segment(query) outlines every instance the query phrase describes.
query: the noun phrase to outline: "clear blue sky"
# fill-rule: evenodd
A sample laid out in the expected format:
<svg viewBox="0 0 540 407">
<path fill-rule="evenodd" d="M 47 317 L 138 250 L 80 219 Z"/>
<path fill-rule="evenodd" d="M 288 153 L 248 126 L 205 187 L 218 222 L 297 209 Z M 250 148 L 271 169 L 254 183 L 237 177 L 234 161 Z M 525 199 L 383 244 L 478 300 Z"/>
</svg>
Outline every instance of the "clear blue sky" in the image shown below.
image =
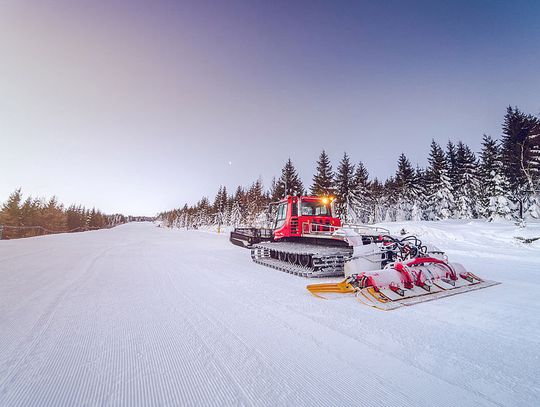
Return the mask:
<svg viewBox="0 0 540 407">
<path fill-rule="evenodd" d="M 398 155 L 403 151 L 414 164 L 425 165 L 430 141 L 464 140 L 477 152 L 483 132 L 499 137 L 501 120 L 509 103 L 529 113 L 540 114 L 540 1 L 497 2 L 493 1 L 412 2 L 312 1 L 283 2 L 273 1 L 182 1 L 101 1 L 7 1 L 0 3 L 0 202 L 19 185 L 24 193 L 38 196 L 56 194 L 65 203 L 77 202 L 109 212 L 148 214 L 194 202 L 203 195 L 213 196 L 221 183 L 232 189 L 239 184 L 247 185 L 261 175 L 267 186 L 272 176 L 277 175 L 288 156 L 292 158 L 306 184 L 310 183 L 317 156 L 324 147 L 336 164 L 346 150 L 354 161 L 362 160 L 372 175 L 384 178 L 394 173 Z"/>
</svg>

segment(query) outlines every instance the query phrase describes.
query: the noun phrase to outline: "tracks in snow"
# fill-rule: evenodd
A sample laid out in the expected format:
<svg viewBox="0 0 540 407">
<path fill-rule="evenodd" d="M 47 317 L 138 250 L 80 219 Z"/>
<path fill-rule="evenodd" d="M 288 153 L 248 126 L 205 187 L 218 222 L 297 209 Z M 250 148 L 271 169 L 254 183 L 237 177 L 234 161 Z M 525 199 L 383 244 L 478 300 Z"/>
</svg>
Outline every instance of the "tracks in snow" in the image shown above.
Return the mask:
<svg viewBox="0 0 540 407">
<path fill-rule="evenodd" d="M 18 318 L 0 319 L 0 333 L 18 338 L 18 347 L 0 346 L 0 405 L 18 406 L 63 405 L 135 406 L 142 405 L 293 405 L 297 406 L 356 405 L 531 405 L 536 391 L 526 377 L 519 381 L 511 373 L 519 374 L 519 366 L 534 363 L 518 352 L 514 363 L 505 356 L 506 343 L 497 343 L 497 337 L 485 339 L 494 328 L 485 325 L 474 330 L 476 321 L 467 313 L 457 315 L 450 300 L 386 314 L 362 307 L 352 299 L 326 301 L 314 299 L 304 288 L 307 281 L 251 263 L 248 252 L 230 246 L 226 240 L 209 234 L 163 230 L 144 225 L 128 225 L 95 235 L 98 243 L 83 234 L 56 238 L 55 253 L 65 253 L 63 266 L 44 251 L 24 249 L 23 253 L 36 253 L 31 264 L 43 263 L 39 282 L 52 290 L 35 290 L 35 274 L 19 267 L 20 285 L 10 271 L 2 270 L 18 297 L 44 295 L 42 309 L 0 300 L 0 309 Z M 502 371 L 485 371 L 490 367 L 489 357 L 477 356 L 487 344 Z M 521 340 L 532 344 L 535 339 L 522 333 Z M 3 252 L 0 245 L 0 258 L 18 254 Z M 501 389 L 499 393 L 488 388 L 490 382 Z M 470 305 L 474 300 L 465 298 L 456 300 Z M 475 345 L 465 349 L 458 346 L 469 342 Z M 2 325 L 8 322 L 15 325 L 8 330 Z M 517 349 L 515 336 L 509 346 Z M 509 330 L 500 334 L 512 339 Z M 40 309 L 40 314 L 32 319 L 34 310 Z M 26 256 L 15 259 L 23 264 Z M 55 271 L 55 263 L 64 268 Z"/>
</svg>

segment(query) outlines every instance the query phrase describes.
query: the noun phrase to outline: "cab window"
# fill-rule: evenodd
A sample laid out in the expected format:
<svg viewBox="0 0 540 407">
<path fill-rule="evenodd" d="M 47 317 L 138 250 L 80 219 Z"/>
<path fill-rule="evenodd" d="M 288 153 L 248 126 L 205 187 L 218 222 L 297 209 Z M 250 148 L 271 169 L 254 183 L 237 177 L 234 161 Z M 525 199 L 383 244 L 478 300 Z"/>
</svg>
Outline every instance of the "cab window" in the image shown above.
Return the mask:
<svg viewBox="0 0 540 407">
<path fill-rule="evenodd" d="M 330 204 L 326 204 L 322 202 L 317 202 L 303 201 L 301 204 L 301 216 L 331 216 Z"/>
<path fill-rule="evenodd" d="M 276 215 L 275 228 L 279 228 L 283 226 L 285 222 L 287 214 L 287 203 L 283 203 L 278 206 Z"/>
</svg>

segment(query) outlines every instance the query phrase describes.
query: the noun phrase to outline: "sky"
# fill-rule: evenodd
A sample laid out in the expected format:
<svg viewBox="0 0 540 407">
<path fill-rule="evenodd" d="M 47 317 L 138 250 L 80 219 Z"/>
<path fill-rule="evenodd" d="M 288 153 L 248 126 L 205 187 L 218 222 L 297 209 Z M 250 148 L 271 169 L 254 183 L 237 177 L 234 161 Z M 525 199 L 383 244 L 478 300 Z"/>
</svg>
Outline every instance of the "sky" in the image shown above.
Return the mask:
<svg viewBox="0 0 540 407">
<path fill-rule="evenodd" d="M 19 186 L 26 196 L 57 196 L 64 204 L 79 203 L 111 213 L 153 215 L 160 211 L 195 203 L 204 195 L 212 199 L 221 184 L 232 192 L 238 185 L 249 185 L 260 176 L 267 187 L 290 157 L 308 187 L 321 149 L 326 149 L 336 167 L 345 150 L 354 162 L 363 161 L 372 177 L 386 178 L 394 173 L 398 156 L 403 152 L 414 165 L 425 166 L 431 139 L 445 145 L 448 140 L 463 141 L 479 152 L 483 133 L 499 138 L 502 119 L 508 104 L 538 116 L 540 109 L 540 1 L 387 1 L 383 2 L 345 1 L 48 1 L 0 0 L 0 203 Z"/>
</svg>

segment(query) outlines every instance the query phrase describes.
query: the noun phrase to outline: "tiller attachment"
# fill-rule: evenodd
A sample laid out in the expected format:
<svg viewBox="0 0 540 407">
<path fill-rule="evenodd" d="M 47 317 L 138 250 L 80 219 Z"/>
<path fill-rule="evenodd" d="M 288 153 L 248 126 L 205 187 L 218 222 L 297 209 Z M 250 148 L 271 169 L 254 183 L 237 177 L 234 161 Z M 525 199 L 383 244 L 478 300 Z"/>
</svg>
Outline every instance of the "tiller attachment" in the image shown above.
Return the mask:
<svg viewBox="0 0 540 407">
<path fill-rule="evenodd" d="M 325 298 L 320 293 L 355 293 L 358 300 L 367 305 L 384 310 L 389 310 L 466 292 L 488 287 L 499 283 L 481 279 L 472 273 L 467 271 L 461 264 L 451 263 L 432 257 L 419 257 L 407 262 L 401 262 L 390 264 L 384 269 L 372 271 L 367 271 L 351 275 L 341 282 L 337 283 L 308 285 L 307 289 L 314 295 Z"/>
</svg>

